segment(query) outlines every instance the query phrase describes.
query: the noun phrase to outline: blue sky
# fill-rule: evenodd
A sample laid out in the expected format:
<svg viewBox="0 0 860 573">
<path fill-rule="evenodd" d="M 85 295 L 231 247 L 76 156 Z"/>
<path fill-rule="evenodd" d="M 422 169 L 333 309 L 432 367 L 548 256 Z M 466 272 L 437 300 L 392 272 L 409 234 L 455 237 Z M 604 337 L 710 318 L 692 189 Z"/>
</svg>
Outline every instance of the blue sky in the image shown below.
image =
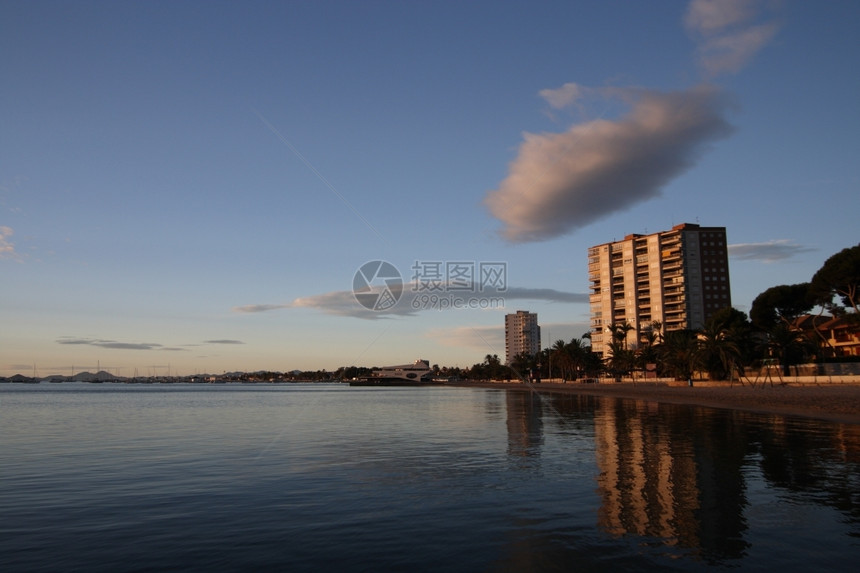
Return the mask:
<svg viewBox="0 0 860 573">
<path fill-rule="evenodd" d="M 589 246 L 686 222 L 728 227 L 733 304 L 746 312 L 755 296 L 770 286 L 807 281 L 829 255 L 857 243 L 860 111 L 860 4 L 853 2 L 697 1 L 691 2 L 0 2 L 0 317 L 0 376 L 36 370 L 43 376 L 102 367 L 123 375 L 325 368 L 402 363 L 421 357 L 442 365 L 470 366 L 492 352 L 504 357 L 503 314 L 524 308 L 538 313 L 546 344 L 588 331 L 586 251 Z M 504 308 L 412 311 L 414 263 L 504 262 L 507 270 Z M 352 296 L 354 273 L 372 260 L 390 261 L 404 277 L 404 296 L 391 312 L 367 312 Z"/>
</svg>

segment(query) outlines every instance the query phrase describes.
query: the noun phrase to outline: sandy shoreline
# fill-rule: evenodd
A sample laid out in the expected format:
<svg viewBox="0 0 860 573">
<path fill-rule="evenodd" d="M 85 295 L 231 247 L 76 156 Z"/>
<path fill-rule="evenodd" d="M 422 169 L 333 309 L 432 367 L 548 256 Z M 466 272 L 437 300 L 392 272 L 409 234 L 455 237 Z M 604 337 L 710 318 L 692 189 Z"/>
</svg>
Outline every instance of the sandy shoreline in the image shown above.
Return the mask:
<svg viewBox="0 0 860 573">
<path fill-rule="evenodd" d="M 531 385 L 512 383 L 462 383 L 461 386 L 513 389 L 546 393 L 562 393 L 610 396 L 621 398 L 719 408 L 724 408 L 766 413 L 807 417 L 841 423 L 860 424 L 860 385 L 844 384 L 808 386 L 712 386 L 702 386 L 696 387 L 621 383 L 617 384 L 539 384 Z"/>
</svg>

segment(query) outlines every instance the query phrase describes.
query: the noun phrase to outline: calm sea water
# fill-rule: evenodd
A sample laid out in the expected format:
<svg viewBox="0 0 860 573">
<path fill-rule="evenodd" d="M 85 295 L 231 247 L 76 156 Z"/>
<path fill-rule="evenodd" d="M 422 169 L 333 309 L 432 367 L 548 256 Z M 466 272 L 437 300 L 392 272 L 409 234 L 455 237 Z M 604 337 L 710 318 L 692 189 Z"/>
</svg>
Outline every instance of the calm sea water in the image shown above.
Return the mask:
<svg viewBox="0 0 860 573">
<path fill-rule="evenodd" d="M 746 571 L 854 571 L 860 556 L 860 426 L 701 408 L 594 397 L 554 396 L 515 391 L 459 388 L 353 388 L 337 385 L 140 385 L 44 383 L 37 385 L 0 384 L 0 571 L 319 570 L 356 571 L 615 571 L 736 569 Z"/>
</svg>

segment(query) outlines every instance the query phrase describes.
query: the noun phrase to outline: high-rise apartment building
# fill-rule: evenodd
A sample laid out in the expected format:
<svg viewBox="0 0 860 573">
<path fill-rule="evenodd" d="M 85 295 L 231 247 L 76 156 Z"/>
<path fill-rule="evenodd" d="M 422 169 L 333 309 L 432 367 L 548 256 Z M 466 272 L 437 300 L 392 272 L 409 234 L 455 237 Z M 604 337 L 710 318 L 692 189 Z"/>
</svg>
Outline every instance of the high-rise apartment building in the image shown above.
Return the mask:
<svg viewBox="0 0 860 573">
<path fill-rule="evenodd" d="M 663 332 L 684 329 L 699 329 L 714 312 L 731 305 L 728 259 L 725 227 L 701 227 L 696 224 L 685 223 L 674 226 L 671 230 L 647 235 L 632 234 L 619 241 L 593 246 L 588 249 L 591 321 L 591 339 L 593 350 L 606 358 L 608 345 L 612 340 L 610 325 L 629 325 L 625 340 L 629 348 L 635 348 L 643 332 L 652 328 L 652 324 L 659 323 Z"/>
<path fill-rule="evenodd" d="M 537 321 L 537 314 L 520 310 L 513 314 L 506 314 L 505 319 L 506 363 L 510 365 L 515 356 L 524 352 L 534 356 L 540 351 L 540 328 Z"/>
</svg>

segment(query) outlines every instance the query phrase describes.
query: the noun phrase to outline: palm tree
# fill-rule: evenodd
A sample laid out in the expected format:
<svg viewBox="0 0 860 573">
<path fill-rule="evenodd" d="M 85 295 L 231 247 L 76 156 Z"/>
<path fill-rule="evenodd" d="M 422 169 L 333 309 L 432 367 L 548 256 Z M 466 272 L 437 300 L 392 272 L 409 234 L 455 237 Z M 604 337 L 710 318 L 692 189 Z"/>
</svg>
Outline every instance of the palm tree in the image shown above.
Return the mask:
<svg viewBox="0 0 860 573">
<path fill-rule="evenodd" d="M 634 366 L 634 356 L 632 351 L 628 350 L 627 337 L 628 332 L 635 328 L 626 321 L 622 323 L 612 323 L 607 326 L 607 330 L 610 332 L 611 340 L 607 345 L 609 356 L 607 360 L 607 367 L 617 382 L 619 382 L 622 376 L 631 372 Z"/>
<path fill-rule="evenodd" d="M 590 351 L 590 346 L 585 344 L 584 339 L 572 338 L 570 342 L 565 346 L 570 360 L 570 379 L 574 380 L 578 378 L 580 372 L 584 371 L 587 360 L 587 356 Z"/>
<path fill-rule="evenodd" d="M 524 380 L 528 378 L 529 373 L 534 366 L 535 362 L 534 357 L 527 352 L 521 352 L 512 359 L 509 367 L 520 380 Z"/>
<path fill-rule="evenodd" d="M 503 379 L 506 374 L 506 368 L 501 361 L 497 354 L 486 354 L 483 365 L 485 374 L 488 379 Z"/>
<path fill-rule="evenodd" d="M 568 379 L 568 375 L 570 368 L 570 356 L 564 340 L 559 339 L 552 346 L 549 353 L 550 364 L 554 364 L 557 369 L 561 372 L 562 379 Z M 550 377 L 552 377 L 552 372 L 550 372 Z"/>
<path fill-rule="evenodd" d="M 662 340 L 661 325 L 658 321 L 654 321 L 649 328 L 643 330 L 640 336 L 639 345 L 636 351 L 636 358 L 637 366 L 644 371 L 648 364 L 657 364 L 659 355 L 659 344 Z"/>
<path fill-rule="evenodd" d="M 609 352 L 609 357 L 607 362 L 607 366 L 610 372 L 613 376 L 616 382 L 620 382 L 623 375 L 629 374 L 632 370 L 634 365 L 634 355 L 632 351 L 626 349 L 626 345 L 618 340 L 613 340 L 607 344 Z"/>
<path fill-rule="evenodd" d="M 656 338 L 656 344 L 662 343 L 663 339 L 663 327 L 662 322 L 658 320 L 653 320 L 650 324 L 648 331 L 655 334 Z"/>
<path fill-rule="evenodd" d="M 689 330 L 676 330 L 666 333 L 664 344 L 660 345 L 662 362 L 665 371 L 679 380 L 686 379 L 692 381 L 692 375 L 700 366 L 700 355 L 696 332 Z"/>
<path fill-rule="evenodd" d="M 723 322 L 719 320 L 712 319 L 707 322 L 704 329 L 698 334 L 698 350 L 701 363 L 707 372 L 710 380 L 724 380 L 728 374 L 733 373 L 735 364 L 740 356 L 740 352 L 734 341 L 730 338 L 728 330 Z"/>
<path fill-rule="evenodd" d="M 607 325 L 607 329 L 611 334 L 612 340 L 622 343 L 625 350 L 627 349 L 627 334 L 635 328 L 626 321 L 622 323 L 612 323 Z"/>
</svg>

